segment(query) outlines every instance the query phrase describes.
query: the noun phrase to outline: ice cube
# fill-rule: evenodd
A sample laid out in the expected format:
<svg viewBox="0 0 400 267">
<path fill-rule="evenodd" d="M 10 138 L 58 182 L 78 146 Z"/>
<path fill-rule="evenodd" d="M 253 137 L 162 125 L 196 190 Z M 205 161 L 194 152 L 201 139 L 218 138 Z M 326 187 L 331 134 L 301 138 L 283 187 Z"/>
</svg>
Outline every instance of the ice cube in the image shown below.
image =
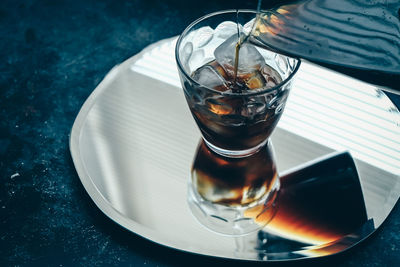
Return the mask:
<svg viewBox="0 0 400 267">
<path fill-rule="evenodd" d="M 280 75 L 275 69 L 270 66 L 266 64 L 261 70 L 261 72 L 265 78 L 266 82 L 266 87 L 270 88 L 275 86 L 282 82 L 282 79 Z"/>
<path fill-rule="evenodd" d="M 253 29 L 256 19 L 254 17 L 253 19 L 246 23 L 243 27 L 243 33 L 247 35 L 249 35 Z"/>
<path fill-rule="evenodd" d="M 282 55 L 276 54 L 275 57 L 275 61 L 277 66 L 282 73 L 286 73 L 288 69 L 288 65 L 287 62 L 286 57 L 285 57 Z"/>
<path fill-rule="evenodd" d="M 228 88 L 224 79 L 219 73 L 216 69 L 209 65 L 204 65 L 198 69 L 193 73 L 192 78 L 196 81 L 201 85 L 221 91 L 227 90 Z"/>
<path fill-rule="evenodd" d="M 193 45 L 190 41 L 186 43 L 183 48 L 180 57 L 181 61 L 183 64 L 185 68 L 185 69 L 189 69 L 188 67 L 188 63 L 193 51 Z"/>
<path fill-rule="evenodd" d="M 218 62 L 214 60 L 215 61 L 210 62 L 209 65 L 212 66 L 213 69 L 218 72 L 219 75 L 226 81 L 230 80 L 229 79 L 229 77 L 225 70 Z"/>
<path fill-rule="evenodd" d="M 261 113 L 265 113 L 267 106 L 265 102 L 261 97 L 257 97 L 259 98 L 250 99 L 247 103 L 243 105 L 241 111 L 241 115 L 245 117 L 251 118 Z"/>
<path fill-rule="evenodd" d="M 246 42 L 241 45 L 239 52 L 238 72 L 246 73 L 250 73 L 258 70 L 265 65 L 265 61 L 263 57 L 259 52 L 255 46 Z M 213 52 L 217 62 L 221 65 L 227 70 L 232 72 L 234 67 L 235 59 L 235 51 L 236 45 L 238 41 L 238 35 L 234 34 L 224 42 Z"/>
<path fill-rule="evenodd" d="M 193 41 L 195 48 L 200 48 L 208 44 L 213 37 L 214 31 L 211 27 L 207 26 L 206 26 L 196 30 L 196 33 L 194 34 Z"/>
<path fill-rule="evenodd" d="M 238 30 L 238 26 L 235 22 L 231 21 L 225 21 L 221 23 L 216 27 L 214 32 L 215 36 L 221 38 L 226 39 L 233 35 L 233 34 L 237 34 Z M 241 30 L 241 25 L 239 25 L 239 33 Z"/>
<path fill-rule="evenodd" d="M 266 81 L 263 76 L 259 71 L 255 71 L 246 81 L 246 85 L 250 90 L 255 89 L 257 89 L 265 87 L 266 83 Z"/>
<path fill-rule="evenodd" d="M 233 113 L 233 108 L 230 104 L 225 101 L 212 98 L 208 98 L 210 99 L 206 99 L 206 104 L 209 110 L 210 111 L 215 114 L 220 115 L 225 115 Z"/>
<path fill-rule="evenodd" d="M 188 66 L 191 68 L 188 68 L 192 71 L 207 63 L 208 62 L 203 60 L 205 59 L 204 50 L 202 49 L 197 49 L 191 53 L 191 55 L 188 61 Z"/>
</svg>

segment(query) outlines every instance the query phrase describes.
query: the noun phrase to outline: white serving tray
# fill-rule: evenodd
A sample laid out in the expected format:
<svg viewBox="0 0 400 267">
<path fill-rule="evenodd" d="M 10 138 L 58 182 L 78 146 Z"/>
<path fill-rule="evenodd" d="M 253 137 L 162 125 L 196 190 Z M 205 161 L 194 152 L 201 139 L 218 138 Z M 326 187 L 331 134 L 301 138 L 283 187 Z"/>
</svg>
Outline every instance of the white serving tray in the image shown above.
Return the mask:
<svg viewBox="0 0 400 267">
<path fill-rule="evenodd" d="M 297 251 L 263 251 L 253 246 L 258 234 L 251 235 L 240 239 L 218 235 L 209 231 L 198 224 L 189 211 L 186 201 L 187 180 L 190 176 L 191 165 L 200 135 L 185 101 L 178 77 L 174 56 L 175 37 L 151 45 L 137 55 L 114 67 L 93 92 L 81 108 L 71 131 L 70 148 L 74 164 L 84 187 L 99 209 L 118 224 L 143 237 L 163 245 L 185 251 L 206 255 L 238 259 L 266 261 L 275 260 L 287 260 L 328 255 L 333 253 L 314 253 L 316 248 L 330 244 L 312 244 Z M 400 194 L 400 116 L 398 110 L 380 90 L 342 75 L 308 64 L 302 64 L 282 118 L 272 137 L 277 157 L 278 170 L 281 174 L 291 168 L 335 151 L 349 150 L 355 160 L 363 191 L 368 218 L 372 219 L 375 230 L 380 226 L 396 203 Z M 335 253 L 351 247 L 369 235 L 369 231 Z"/>
</svg>

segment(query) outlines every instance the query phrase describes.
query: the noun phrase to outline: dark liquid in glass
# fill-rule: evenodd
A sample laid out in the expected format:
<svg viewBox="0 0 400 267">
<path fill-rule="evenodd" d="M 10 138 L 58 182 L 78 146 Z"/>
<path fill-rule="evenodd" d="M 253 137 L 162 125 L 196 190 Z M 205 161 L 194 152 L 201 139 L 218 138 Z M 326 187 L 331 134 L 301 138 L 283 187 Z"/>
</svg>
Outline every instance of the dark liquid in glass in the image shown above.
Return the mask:
<svg viewBox="0 0 400 267">
<path fill-rule="evenodd" d="M 212 88 L 217 91 L 231 93 L 238 93 L 235 95 L 211 94 L 210 96 L 204 95 L 204 90 L 193 88 L 191 95 L 186 94 L 191 111 L 203 135 L 208 142 L 220 148 L 230 150 L 244 150 L 252 148 L 265 141 L 270 135 L 280 118 L 288 94 L 287 90 L 278 89 L 274 90 L 273 87 L 281 83 L 282 79 L 278 72 L 268 65 L 263 66 L 249 73 L 243 73 L 237 72 L 236 77 L 234 68 L 231 66 L 221 66 L 217 61 L 212 61 L 202 66 L 192 73 L 192 79 L 198 80 L 197 76 L 200 71 L 205 68 L 218 72 L 226 81 L 223 85 L 219 85 Z M 245 95 L 257 90 L 264 90 L 272 88 L 270 92 L 252 96 Z"/>
</svg>

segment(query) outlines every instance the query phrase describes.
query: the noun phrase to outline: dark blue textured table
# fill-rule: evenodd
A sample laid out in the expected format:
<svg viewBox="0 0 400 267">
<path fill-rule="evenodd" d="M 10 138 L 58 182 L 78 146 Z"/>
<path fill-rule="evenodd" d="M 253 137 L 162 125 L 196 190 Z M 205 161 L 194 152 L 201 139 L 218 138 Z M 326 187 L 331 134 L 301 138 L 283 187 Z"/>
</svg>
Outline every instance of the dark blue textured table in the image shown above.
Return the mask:
<svg viewBox="0 0 400 267">
<path fill-rule="evenodd" d="M 55 1 L 46 0 L 14 1 L 3 0 L 0 4 L 0 220 L 0 266 L 18 265 L 41 266 L 109 265 L 186 266 L 193 262 L 198 264 L 243 265 L 243 262 L 211 258 L 184 253 L 157 245 L 123 229 L 100 212 L 88 196 L 80 182 L 71 160 L 68 145 L 69 133 L 76 115 L 84 101 L 109 70 L 153 42 L 178 34 L 194 19 L 212 11 L 230 8 L 255 8 L 255 1 L 200 1 L 193 3 L 175 0 L 161 1 L 107 1 L 103 0 Z M 336 256 L 300 262 L 308 266 L 400 266 L 400 209 L 398 204 L 387 220 L 375 234 L 357 247 Z M 392 96 L 393 100 L 399 107 L 400 97 Z M 268 265 L 288 266 L 297 263 L 275 264 Z"/>
</svg>

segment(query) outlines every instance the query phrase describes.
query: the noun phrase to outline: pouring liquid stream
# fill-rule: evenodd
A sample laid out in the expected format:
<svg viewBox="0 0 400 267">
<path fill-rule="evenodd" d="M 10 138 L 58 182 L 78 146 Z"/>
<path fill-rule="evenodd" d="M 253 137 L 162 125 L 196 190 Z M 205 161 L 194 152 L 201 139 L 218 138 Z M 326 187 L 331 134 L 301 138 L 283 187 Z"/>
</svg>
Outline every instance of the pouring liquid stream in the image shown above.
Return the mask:
<svg viewBox="0 0 400 267">
<path fill-rule="evenodd" d="M 234 84 L 236 84 L 237 80 L 238 67 L 239 63 L 239 53 L 241 45 L 247 41 L 252 33 L 255 31 L 255 26 L 258 24 L 261 12 L 261 8 L 262 0 L 258 0 L 257 7 L 257 14 L 253 24 L 252 27 L 251 31 L 247 34 L 241 34 L 240 29 L 238 17 L 238 10 L 236 11 L 237 17 L 237 22 L 236 20 L 237 27 L 238 41 L 235 47 L 235 51 L 234 72 Z"/>
</svg>

